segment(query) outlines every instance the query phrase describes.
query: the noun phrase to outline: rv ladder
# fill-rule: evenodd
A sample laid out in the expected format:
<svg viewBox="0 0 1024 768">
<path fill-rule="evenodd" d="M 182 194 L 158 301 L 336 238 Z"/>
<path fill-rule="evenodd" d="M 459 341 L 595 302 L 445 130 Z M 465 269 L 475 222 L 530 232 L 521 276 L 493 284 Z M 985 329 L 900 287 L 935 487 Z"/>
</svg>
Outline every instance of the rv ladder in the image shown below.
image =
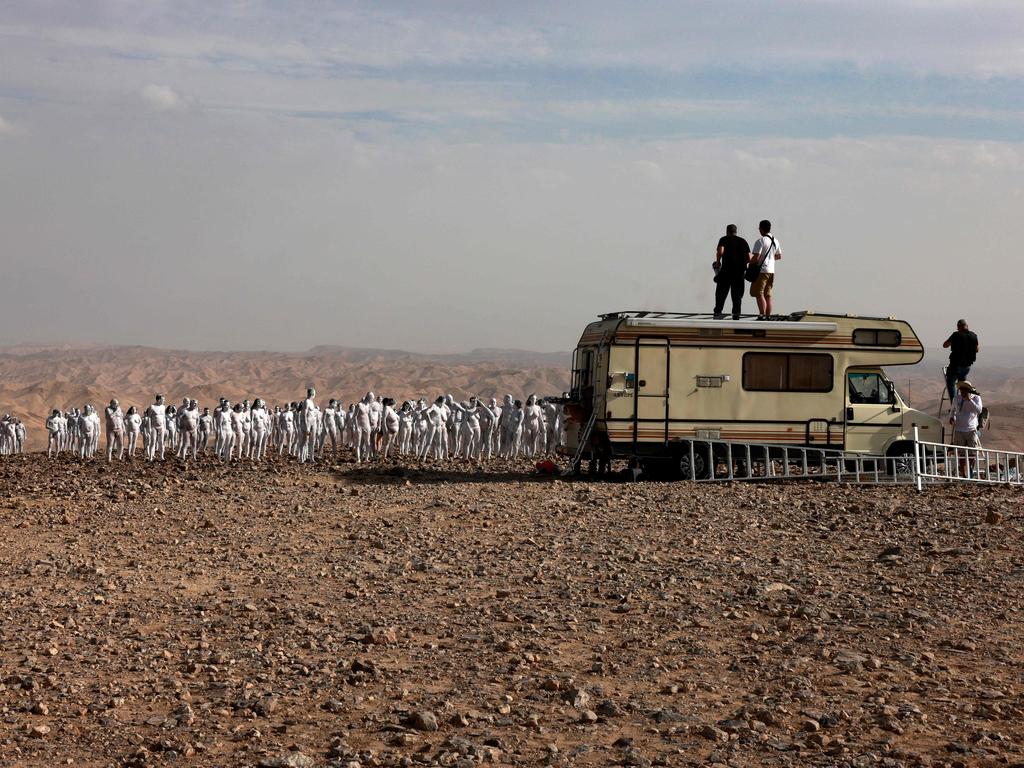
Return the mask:
<svg viewBox="0 0 1024 768">
<path fill-rule="evenodd" d="M 597 410 L 593 401 L 590 404 L 590 415 L 586 423 L 578 436 L 576 449 L 572 459 L 569 465 L 563 473 L 563 475 L 571 475 L 577 472 L 583 455 L 589 446 L 590 440 L 597 418 Z M 603 348 L 612 333 L 605 329 L 597 346 L 598 351 Z M 596 375 L 594 370 L 591 375 Z"/>
<path fill-rule="evenodd" d="M 568 475 L 576 473 L 584 452 L 589 446 L 590 439 L 597 417 L 597 410 L 592 408 L 591 413 L 585 425 L 579 434 L 576 450 L 570 463 L 563 474 Z"/>
</svg>

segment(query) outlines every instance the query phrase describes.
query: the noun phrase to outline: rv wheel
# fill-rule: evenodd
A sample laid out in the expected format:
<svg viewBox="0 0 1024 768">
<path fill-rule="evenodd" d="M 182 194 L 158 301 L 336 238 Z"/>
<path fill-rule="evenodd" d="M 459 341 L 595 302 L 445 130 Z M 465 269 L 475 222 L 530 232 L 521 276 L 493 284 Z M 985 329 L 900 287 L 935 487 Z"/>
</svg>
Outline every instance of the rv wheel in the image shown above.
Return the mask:
<svg viewBox="0 0 1024 768">
<path fill-rule="evenodd" d="M 888 455 L 887 470 L 892 472 L 895 476 L 912 475 L 914 470 L 914 454 L 911 447 L 902 445 L 890 450 Z"/>
<path fill-rule="evenodd" d="M 704 480 L 710 476 L 710 456 L 709 445 L 702 443 L 693 443 L 692 448 L 692 468 L 690 445 L 683 443 L 681 447 L 678 462 L 679 473 L 682 479 Z"/>
</svg>

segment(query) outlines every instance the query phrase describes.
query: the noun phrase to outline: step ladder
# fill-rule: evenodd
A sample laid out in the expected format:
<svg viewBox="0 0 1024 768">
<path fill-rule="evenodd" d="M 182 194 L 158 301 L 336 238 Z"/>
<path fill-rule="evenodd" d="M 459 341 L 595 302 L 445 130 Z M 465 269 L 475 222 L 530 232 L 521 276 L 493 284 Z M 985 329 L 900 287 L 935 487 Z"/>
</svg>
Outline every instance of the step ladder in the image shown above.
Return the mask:
<svg viewBox="0 0 1024 768">
<path fill-rule="evenodd" d="M 579 434 L 577 444 L 576 450 L 568 466 L 563 472 L 563 476 L 575 475 L 578 472 L 581 459 L 583 455 L 589 447 L 590 439 L 595 424 L 597 419 L 597 413 L 596 409 L 592 408 L 591 413 L 585 425 Z"/>
<path fill-rule="evenodd" d="M 591 410 L 589 418 L 578 436 L 576 450 L 567 468 L 563 471 L 562 476 L 577 475 L 583 455 L 590 447 L 590 440 L 597 418 L 597 410 L 591 401 L 590 406 Z M 605 347 L 612 333 L 605 329 L 596 347 L 598 352 Z M 592 375 L 596 375 L 596 358 L 595 361 L 595 369 Z"/>
</svg>

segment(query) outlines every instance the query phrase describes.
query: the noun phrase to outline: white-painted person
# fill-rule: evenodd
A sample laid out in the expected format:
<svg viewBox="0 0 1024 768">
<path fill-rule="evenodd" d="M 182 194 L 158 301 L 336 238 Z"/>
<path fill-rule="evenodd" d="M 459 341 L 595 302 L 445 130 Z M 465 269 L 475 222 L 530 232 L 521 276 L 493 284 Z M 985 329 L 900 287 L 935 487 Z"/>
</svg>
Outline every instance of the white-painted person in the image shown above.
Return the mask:
<svg viewBox="0 0 1024 768">
<path fill-rule="evenodd" d="M 177 424 L 180 441 L 178 455 L 182 459 L 187 459 L 190 452 L 193 460 L 198 458 L 198 437 L 200 417 L 197 402 L 189 399 L 179 410 L 177 416 Z"/>
<path fill-rule="evenodd" d="M 90 412 L 93 406 L 86 404 L 78 418 L 78 426 L 79 436 L 77 450 L 79 458 L 84 459 L 92 456 L 92 449 L 94 425 Z"/>
<path fill-rule="evenodd" d="M 48 435 L 47 457 L 54 457 L 59 456 L 61 449 L 61 434 L 63 417 L 59 409 L 53 409 L 50 416 L 46 420 L 45 424 Z"/>
<path fill-rule="evenodd" d="M 426 426 L 420 458 L 424 460 L 433 448 L 434 459 L 440 459 L 443 451 L 443 445 L 446 441 L 446 423 L 444 415 L 444 396 L 439 396 L 432 405 L 424 411 Z"/>
<path fill-rule="evenodd" d="M 479 404 L 478 400 L 474 395 L 466 404 L 460 404 L 456 402 L 447 403 L 452 412 L 453 420 L 457 425 L 456 440 L 453 455 L 469 459 L 479 459 L 480 455 L 481 432 L 480 419 L 478 408 Z"/>
<path fill-rule="evenodd" d="M 58 443 L 61 451 L 68 451 L 70 443 L 68 420 L 66 412 L 61 412 L 59 425 L 60 431 Z"/>
<path fill-rule="evenodd" d="M 281 442 L 278 451 L 279 455 L 290 454 L 292 444 L 294 440 L 295 431 L 294 416 L 294 412 L 287 406 L 281 409 L 280 417 L 280 436 Z"/>
<path fill-rule="evenodd" d="M 546 420 L 545 451 L 548 455 L 554 455 L 561 442 L 561 434 L 563 423 L 562 406 L 558 403 L 550 399 L 545 399 L 543 404 Z"/>
<path fill-rule="evenodd" d="M 513 424 L 514 418 L 513 413 L 515 410 L 513 398 L 510 394 L 506 394 L 503 399 L 503 403 L 499 428 L 499 456 L 507 458 L 510 452 L 512 442 Z"/>
<path fill-rule="evenodd" d="M 461 407 L 457 409 L 455 400 L 452 394 L 448 393 L 445 397 L 444 404 L 447 410 L 448 417 L 446 421 L 446 431 L 447 443 L 450 454 L 454 456 L 459 456 L 461 447 L 461 426 L 462 412 Z"/>
<path fill-rule="evenodd" d="M 173 446 L 176 449 L 180 447 L 180 442 L 184 437 L 181 433 L 181 412 L 188 409 L 191 401 L 189 397 L 184 397 L 180 406 L 176 409 L 175 422 L 176 420 L 177 437 Z M 198 411 L 196 415 L 198 418 Z"/>
<path fill-rule="evenodd" d="M 361 400 L 354 404 L 354 409 L 352 418 L 354 431 L 353 439 L 355 444 L 356 462 L 361 463 L 364 459 L 369 459 L 372 455 L 372 411 L 371 404 L 376 401 L 372 392 L 368 392 Z"/>
<path fill-rule="evenodd" d="M 350 443 L 347 443 L 347 413 L 341 400 L 338 400 L 335 409 L 335 427 L 339 442 L 339 447 L 343 448 L 347 446 L 350 447 Z"/>
<path fill-rule="evenodd" d="M 221 413 L 220 419 L 216 421 L 217 431 L 217 439 L 216 443 L 219 447 L 219 455 L 224 464 L 229 464 L 231 460 L 234 446 L 234 431 L 232 421 L 232 410 L 229 401 L 222 399 L 222 406 L 218 409 Z"/>
<path fill-rule="evenodd" d="M 486 454 L 486 459 L 492 459 L 498 447 L 498 429 L 502 411 L 495 398 L 491 398 L 489 404 L 485 405 L 481 403 L 479 413 L 481 428 L 481 455 Z"/>
<path fill-rule="evenodd" d="M 165 415 L 166 433 L 166 439 L 167 445 L 171 450 L 172 454 L 175 453 L 178 443 L 178 434 L 177 411 L 176 407 L 172 405 L 167 408 Z"/>
<path fill-rule="evenodd" d="M 327 405 L 323 410 L 322 417 L 322 422 L 319 451 L 322 458 L 328 440 L 330 440 L 332 454 L 336 454 L 338 447 L 338 437 L 336 412 L 337 408 L 337 399 L 330 398 Z"/>
<path fill-rule="evenodd" d="M 0 424 L 0 453 L 11 455 L 18 453 L 18 437 L 17 420 L 9 414 L 4 417 L 2 424 Z"/>
<path fill-rule="evenodd" d="M 213 431 L 213 418 L 208 407 L 204 407 L 198 422 L 198 439 L 200 451 L 205 455 L 210 435 Z"/>
<path fill-rule="evenodd" d="M 248 399 L 244 399 L 241 403 L 241 414 L 240 421 L 242 429 L 242 437 L 240 442 L 237 446 L 239 459 L 244 458 L 249 458 L 251 454 L 251 424 L 250 405 Z"/>
<path fill-rule="evenodd" d="M 523 411 L 523 445 L 525 456 L 534 457 L 540 454 L 544 439 L 543 410 L 537 402 L 536 396 L 532 394 L 527 398 L 527 403 Z"/>
<path fill-rule="evenodd" d="M 298 416 L 299 433 L 300 437 L 298 455 L 299 463 L 311 462 L 315 460 L 316 441 L 319 435 L 320 419 L 320 411 L 315 402 L 315 389 L 311 387 L 307 391 L 307 398 L 300 404 Z"/>
<path fill-rule="evenodd" d="M 123 461 L 125 431 L 124 416 L 117 399 L 112 399 L 105 409 L 107 456 L 108 464 L 112 461 L 114 450 L 118 450 L 118 459 Z"/>
<path fill-rule="evenodd" d="M 89 456 L 91 457 L 98 453 L 101 434 L 102 423 L 99 414 L 91 404 L 88 408 L 88 419 L 91 423 L 90 434 Z"/>
<path fill-rule="evenodd" d="M 250 411 L 250 419 L 252 426 L 252 445 L 251 456 L 256 462 L 264 458 L 271 430 L 271 418 L 263 399 L 256 398 Z"/>
<path fill-rule="evenodd" d="M 148 407 L 146 414 L 149 425 L 149 434 L 151 438 L 146 444 L 147 460 L 153 462 L 158 454 L 160 461 L 164 461 L 165 451 L 166 429 L 167 429 L 166 416 L 167 408 L 162 394 L 156 394 L 155 402 Z"/>
<path fill-rule="evenodd" d="M 382 428 L 381 419 L 383 412 L 383 406 L 379 397 L 374 395 L 372 391 L 367 394 L 369 408 L 371 457 L 377 455 L 380 451 L 382 443 Z"/>
<path fill-rule="evenodd" d="M 404 456 L 409 454 L 413 444 L 412 440 L 413 436 L 414 417 L 414 413 L 411 402 L 407 400 L 403 402 L 398 412 L 399 425 L 397 441 L 399 454 Z"/>
<path fill-rule="evenodd" d="M 242 403 L 239 402 L 235 404 L 230 413 L 230 423 L 232 435 L 232 447 L 228 453 L 228 460 L 230 461 L 237 450 L 237 456 L 240 461 L 243 457 L 243 451 L 245 436 L 245 415 Z"/>
<path fill-rule="evenodd" d="M 212 419 L 215 433 L 215 444 L 214 451 L 216 455 L 223 456 L 223 450 L 222 439 L 230 430 L 225 431 L 222 424 L 225 420 L 230 421 L 230 409 L 229 404 L 226 398 L 220 397 L 218 406 L 214 411 Z"/>
<path fill-rule="evenodd" d="M 381 429 L 383 437 L 382 450 L 383 460 L 387 460 L 391 451 L 397 442 L 400 425 L 400 419 L 397 412 L 394 408 L 394 398 L 383 398 L 382 404 Z"/>
<path fill-rule="evenodd" d="M 143 420 L 141 415 L 137 411 L 136 406 L 131 406 L 127 412 L 125 419 L 125 432 L 127 440 L 127 452 L 129 461 L 134 458 L 138 438 L 142 431 Z"/>
<path fill-rule="evenodd" d="M 506 458 L 515 459 L 520 455 L 525 414 L 524 414 L 522 401 L 516 399 L 510 411 L 508 441 L 509 439 L 508 452 Z"/>
</svg>

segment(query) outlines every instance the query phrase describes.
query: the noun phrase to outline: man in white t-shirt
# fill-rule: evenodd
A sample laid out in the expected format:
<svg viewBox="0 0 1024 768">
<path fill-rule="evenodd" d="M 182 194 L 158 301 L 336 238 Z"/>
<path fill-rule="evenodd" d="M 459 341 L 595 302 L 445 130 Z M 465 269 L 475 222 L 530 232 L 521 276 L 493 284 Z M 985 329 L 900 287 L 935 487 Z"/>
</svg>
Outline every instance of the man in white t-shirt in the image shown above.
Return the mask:
<svg viewBox="0 0 1024 768">
<path fill-rule="evenodd" d="M 761 236 L 754 244 L 751 251 L 751 263 L 760 265 L 760 273 L 751 286 L 750 293 L 756 300 L 759 312 L 759 319 L 767 319 L 771 316 L 773 307 L 772 300 L 775 271 L 775 262 L 783 257 L 778 240 L 771 233 L 771 222 L 763 219 L 758 226 Z"/>
<path fill-rule="evenodd" d="M 969 381 L 963 380 L 956 383 L 958 392 L 952 403 L 948 420 L 953 429 L 953 445 L 969 449 L 981 447 L 978 431 L 980 425 L 979 420 L 984 406 L 980 394 Z M 958 455 L 960 476 L 968 476 L 968 465 L 973 473 L 977 460 L 976 451 L 955 451 Z"/>
</svg>

